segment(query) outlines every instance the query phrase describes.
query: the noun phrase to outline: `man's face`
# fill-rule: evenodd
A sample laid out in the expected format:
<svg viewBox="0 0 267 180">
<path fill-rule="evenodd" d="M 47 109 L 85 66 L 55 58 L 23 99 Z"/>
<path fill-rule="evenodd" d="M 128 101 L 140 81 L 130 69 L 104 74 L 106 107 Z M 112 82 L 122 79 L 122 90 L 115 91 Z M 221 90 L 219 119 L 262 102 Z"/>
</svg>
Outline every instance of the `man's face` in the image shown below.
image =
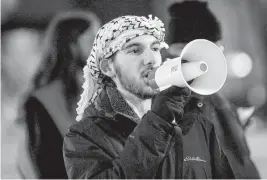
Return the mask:
<svg viewBox="0 0 267 180">
<path fill-rule="evenodd" d="M 114 64 L 115 76 L 114 80 L 117 86 L 124 89 L 134 95 L 142 99 L 148 99 L 158 93 L 149 86 L 147 76 L 150 71 L 161 65 L 162 59 L 160 52 L 160 43 L 154 36 L 150 35 L 144 35 L 135 38 L 125 44 L 120 51 L 116 53 L 114 60 Z"/>
</svg>

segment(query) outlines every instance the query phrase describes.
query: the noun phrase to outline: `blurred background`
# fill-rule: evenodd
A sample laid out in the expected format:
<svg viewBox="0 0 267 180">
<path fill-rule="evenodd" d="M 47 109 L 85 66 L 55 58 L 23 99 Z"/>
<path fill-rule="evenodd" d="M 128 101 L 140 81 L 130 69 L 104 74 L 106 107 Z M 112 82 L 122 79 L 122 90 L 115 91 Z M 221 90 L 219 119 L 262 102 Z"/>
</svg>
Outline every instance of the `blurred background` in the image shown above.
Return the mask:
<svg viewBox="0 0 267 180">
<path fill-rule="evenodd" d="M 1 0 L 1 142 L 2 146 L 1 157 L 1 178 L 21 178 L 17 171 L 16 164 L 18 148 L 18 138 L 21 134 L 15 122 L 20 115 L 21 111 L 21 106 L 26 95 L 32 88 L 32 78 L 41 62 L 42 52 L 42 45 L 41 41 L 48 24 L 58 12 L 79 9 L 93 12 L 98 16 L 102 23 L 104 23 L 118 16 L 125 15 L 145 15 L 152 14 L 157 16 L 166 23 L 170 22 L 166 8 L 172 3 L 179 0 L 85 0 Z M 267 140 L 267 46 L 267 0 L 204 0 L 209 2 L 209 6 L 220 22 L 222 27 L 224 51 L 227 59 L 229 72 L 227 80 L 221 91 L 228 99 L 239 107 L 243 107 L 240 111 L 246 121 L 246 113 L 250 114 L 251 107 L 255 110 L 246 131 L 246 137 L 252 154 L 252 158 L 260 172 L 262 178 L 267 178 L 267 174 L 265 170 L 267 169 Z"/>
</svg>

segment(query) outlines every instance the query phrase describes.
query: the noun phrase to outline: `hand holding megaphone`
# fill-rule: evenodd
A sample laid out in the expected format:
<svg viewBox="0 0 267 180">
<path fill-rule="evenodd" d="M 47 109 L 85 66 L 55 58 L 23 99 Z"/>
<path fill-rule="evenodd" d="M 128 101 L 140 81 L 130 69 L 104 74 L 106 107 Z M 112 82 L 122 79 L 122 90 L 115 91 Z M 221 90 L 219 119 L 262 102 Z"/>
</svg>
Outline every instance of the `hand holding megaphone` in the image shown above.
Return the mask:
<svg viewBox="0 0 267 180">
<path fill-rule="evenodd" d="M 156 89 L 162 91 L 170 87 L 170 86 L 187 87 L 191 90 L 198 94 L 203 95 L 209 95 L 215 93 L 220 90 L 225 82 L 227 75 L 227 67 L 226 60 L 220 48 L 215 44 L 207 40 L 203 39 L 198 39 L 188 43 L 183 50 L 180 57 L 167 61 L 157 68 L 149 73 L 148 78 L 152 89 Z M 188 82 L 193 80 L 190 84 Z"/>
</svg>

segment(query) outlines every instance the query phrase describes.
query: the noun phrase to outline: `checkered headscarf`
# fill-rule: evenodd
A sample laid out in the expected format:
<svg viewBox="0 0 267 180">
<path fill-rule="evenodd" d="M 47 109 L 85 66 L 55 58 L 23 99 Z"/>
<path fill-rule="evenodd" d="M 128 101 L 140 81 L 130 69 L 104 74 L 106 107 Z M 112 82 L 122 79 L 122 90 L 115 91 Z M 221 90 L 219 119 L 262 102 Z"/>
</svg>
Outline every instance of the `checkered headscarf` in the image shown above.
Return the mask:
<svg viewBox="0 0 267 180">
<path fill-rule="evenodd" d="M 99 67 L 99 62 L 104 59 L 106 59 L 113 55 L 116 52 L 121 49 L 123 45 L 132 39 L 138 36 L 145 35 L 152 35 L 161 42 L 161 47 L 168 47 L 164 40 L 165 33 L 164 25 L 162 21 L 156 17 L 152 20 L 152 15 L 149 15 L 149 19 L 143 16 L 132 16 L 127 16 L 119 17 L 109 22 L 103 26 L 98 32 L 95 38 L 92 50 L 90 55 L 87 61 L 87 65 L 83 68 L 85 81 L 82 87 L 84 90 L 78 103 L 77 114 L 76 120 L 78 121 L 82 118 L 85 108 L 89 105 L 93 103 L 97 96 L 101 91 L 101 84 L 104 77 Z"/>
</svg>

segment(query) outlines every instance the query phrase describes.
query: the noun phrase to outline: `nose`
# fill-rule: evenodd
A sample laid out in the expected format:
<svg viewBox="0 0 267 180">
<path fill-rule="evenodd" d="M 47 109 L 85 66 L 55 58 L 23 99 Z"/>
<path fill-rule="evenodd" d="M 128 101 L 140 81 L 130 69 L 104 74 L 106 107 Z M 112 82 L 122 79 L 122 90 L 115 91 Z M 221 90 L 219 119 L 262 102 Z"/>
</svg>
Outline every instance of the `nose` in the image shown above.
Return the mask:
<svg viewBox="0 0 267 180">
<path fill-rule="evenodd" d="M 147 51 L 144 56 L 144 65 L 148 66 L 146 65 L 152 65 L 152 66 L 156 64 L 157 63 L 157 59 L 153 51 L 151 50 L 147 50 Z"/>
</svg>

